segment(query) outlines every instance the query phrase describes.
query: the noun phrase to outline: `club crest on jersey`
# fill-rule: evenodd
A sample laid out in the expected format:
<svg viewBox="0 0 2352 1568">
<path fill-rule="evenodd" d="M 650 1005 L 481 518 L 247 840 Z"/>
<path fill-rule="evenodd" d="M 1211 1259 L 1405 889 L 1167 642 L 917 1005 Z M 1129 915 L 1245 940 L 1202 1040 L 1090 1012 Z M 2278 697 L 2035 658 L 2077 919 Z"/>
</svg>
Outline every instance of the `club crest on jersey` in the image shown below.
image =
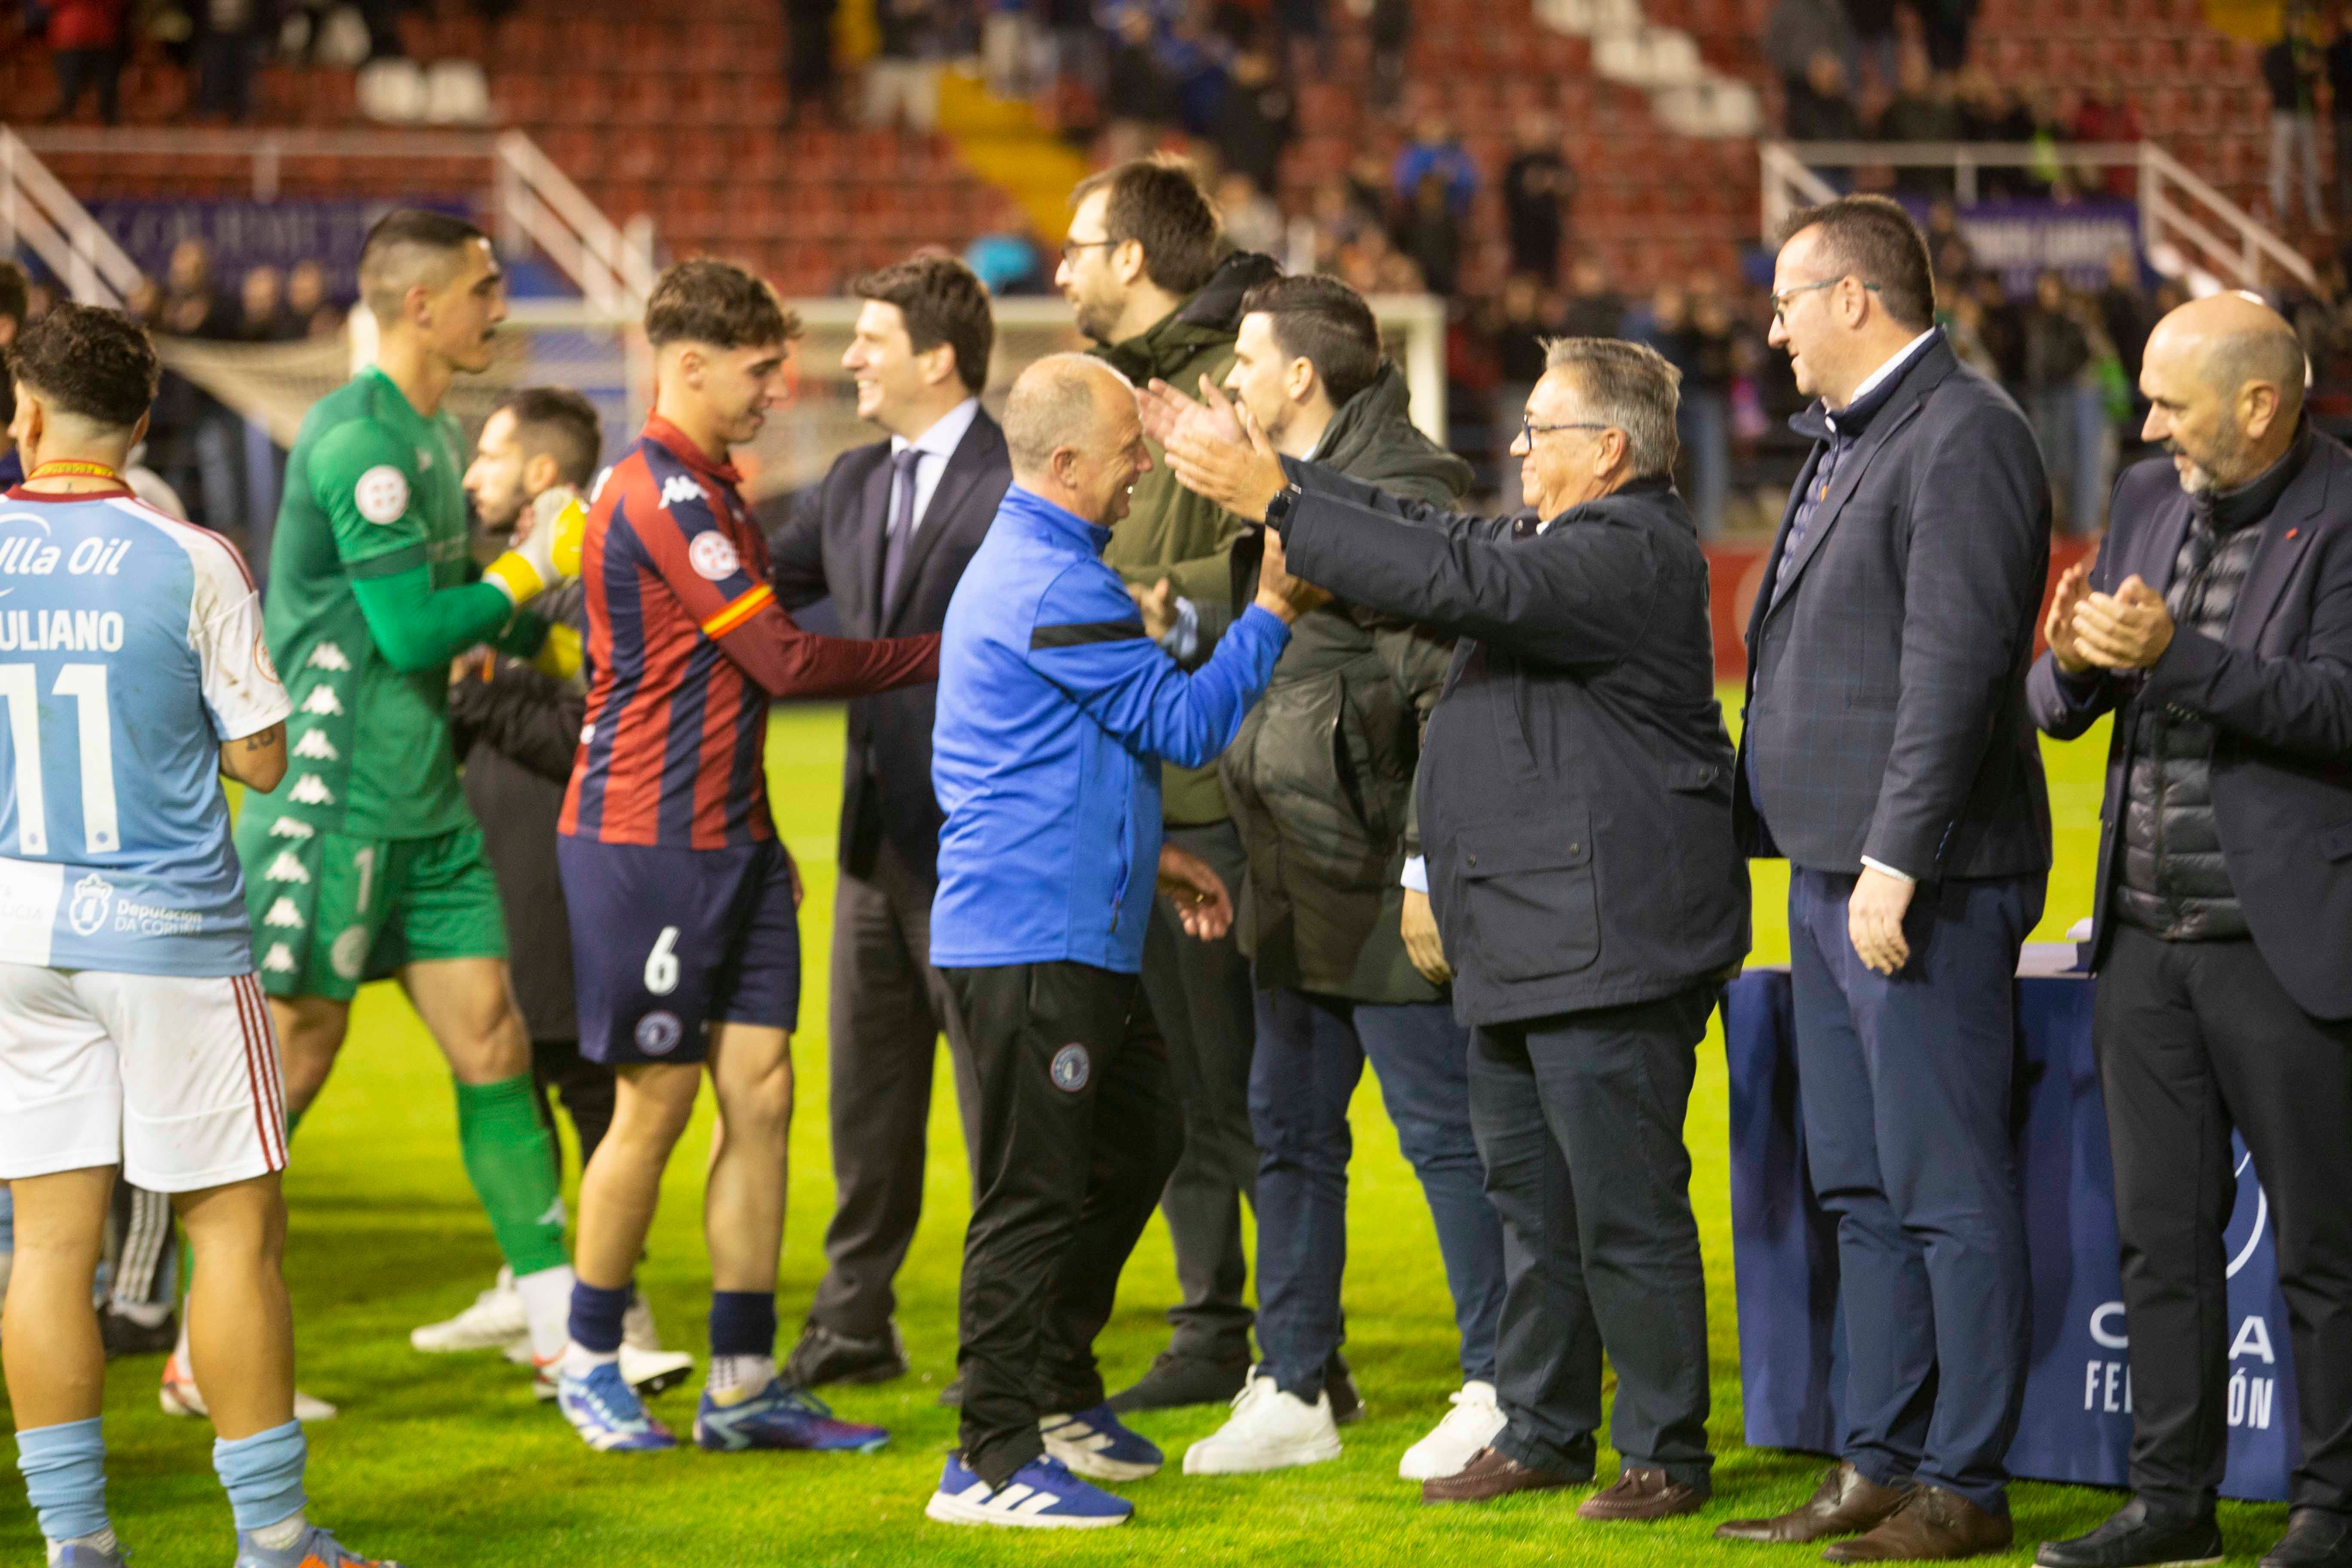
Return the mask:
<svg viewBox="0 0 2352 1568">
<path fill-rule="evenodd" d="M 707 491 L 690 476 L 680 474 L 667 477 L 663 482 L 660 499 L 661 504 L 667 508 L 684 501 L 707 500 Z"/>
<path fill-rule="evenodd" d="M 96 932 L 104 922 L 111 904 L 113 886 L 95 871 L 77 881 L 68 912 L 69 923 L 77 933 L 87 936 Z"/>
<path fill-rule="evenodd" d="M 297 804 L 314 805 L 331 805 L 335 804 L 335 796 L 317 774 L 307 773 L 299 776 L 289 791 L 289 799 Z"/>
<path fill-rule="evenodd" d="M 363 926 L 354 925 L 347 928 L 335 938 L 330 951 L 330 962 L 336 973 L 345 980 L 359 980 L 368 952 L 368 933 Z"/>
<path fill-rule="evenodd" d="M 322 641 L 312 649 L 305 662 L 307 667 L 334 672 L 347 672 L 352 668 L 339 645 L 331 641 Z"/>
<path fill-rule="evenodd" d="M 280 942 L 271 944 L 260 966 L 265 972 L 287 973 L 294 973 L 297 966 L 288 943 Z"/>
<path fill-rule="evenodd" d="M 716 531 L 708 531 L 696 535 L 688 548 L 689 562 L 698 573 L 708 580 L 719 581 L 737 574 L 740 567 L 740 557 L 734 544 L 724 535 Z"/>
<path fill-rule="evenodd" d="M 299 710 L 307 714 L 321 716 L 341 716 L 346 711 L 332 687 L 322 684 L 312 689 L 300 705 Z"/>
<path fill-rule="evenodd" d="M 639 1051 L 649 1056 L 664 1056 L 675 1048 L 682 1037 L 682 1025 L 677 1015 L 667 1010 L 658 1010 L 645 1015 L 636 1024 L 634 1033 L 635 1043 Z"/>
<path fill-rule="evenodd" d="M 354 505 L 362 516 L 373 524 L 386 525 L 398 521 L 409 509 L 410 489 L 406 476 L 394 465 L 380 464 L 363 472 L 354 485 L 353 494 Z"/>
<path fill-rule="evenodd" d="M 1091 1077 L 1090 1054 L 1084 1045 L 1076 1042 L 1064 1046 L 1053 1058 L 1049 1070 L 1051 1079 L 1056 1087 L 1067 1092 L 1077 1093 L 1086 1088 Z"/>
<path fill-rule="evenodd" d="M 310 880 L 309 871 L 289 848 L 280 851 L 271 861 L 263 873 L 266 879 L 276 881 L 288 881 L 307 885 Z"/>
<path fill-rule="evenodd" d="M 293 750 L 293 755 L 303 758 L 332 762 L 339 760 L 340 754 L 321 730 L 313 729 L 305 732 Z"/>
<path fill-rule="evenodd" d="M 310 825 L 297 818 L 281 816 L 275 820 L 268 831 L 271 837 L 287 837 L 307 841 L 314 836 L 316 829 Z"/>
<path fill-rule="evenodd" d="M 289 897 L 280 896 L 275 900 L 263 917 L 263 923 L 267 926 L 282 929 L 300 929 L 305 921 Z"/>
</svg>

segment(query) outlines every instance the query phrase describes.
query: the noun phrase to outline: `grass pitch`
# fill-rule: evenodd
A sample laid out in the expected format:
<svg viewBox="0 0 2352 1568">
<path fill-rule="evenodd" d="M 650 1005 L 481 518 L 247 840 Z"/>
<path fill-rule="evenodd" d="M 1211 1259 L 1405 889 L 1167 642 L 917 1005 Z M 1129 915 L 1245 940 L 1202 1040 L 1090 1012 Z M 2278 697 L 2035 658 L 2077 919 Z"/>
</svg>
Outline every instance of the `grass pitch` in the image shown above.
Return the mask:
<svg viewBox="0 0 2352 1568">
<path fill-rule="evenodd" d="M 921 1515 L 956 1425 L 934 1396 L 953 1373 L 955 1295 L 967 1187 L 947 1074 L 936 1079 L 928 1213 L 900 1279 L 902 1325 L 917 1370 L 896 1385 L 834 1393 L 841 1414 L 893 1429 L 882 1456 L 594 1456 L 497 1355 L 424 1356 L 407 1348 L 409 1328 L 455 1312 L 489 1282 L 499 1260 L 456 1156 L 453 1100 L 440 1059 L 394 988 L 363 992 L 337 1077 L 300 1131 L 287 1184 L 292 1212 L 289 1259 L 303 1387 L 341 1405 L 341 1419 L 311 1427 L 311 1510 L 355 1547 L 421 1568 L 862 1563 L 1591 1563 L 1813 1562 L 1809 1550 L 1730 1547 L 1707 1539 L 1717 1521 L 1789 1507 L 1809 1491 L 1817 1458 L 1742 1447 L 1727 1190 L 1726 1086 L 1718 1037 L 1704 1047 L 1688 1126 L 1710 1295 L 1717 1465 L 1714 1502 L 1699 1516 L 1657 1527 L 1584 1525 L 1571 1516 L 1578 1493 L 1524 1496 L 1480 1508 L 1426 1509 L 1393 1471 L 1399 1454 L 1440 1417 L 1460 1374 L 1432 1224 L 1368 1075 L 1356 1104 L 1347 1345 L 1369 1405 L 1339 1462 L 1265 1477 L 1192 1479 L 1177 1472 L 1181 1447 L 1220 1424 L 1217 1408 L 1148 1415 L 1135 1424 L 1171 1453 L 1168 1473 L 1122 1489 L 1139 1504 L 1133 1524 L 1109 1532 L 982 1531 L 933 1525 Z M 838 708 L 779 710 L 769 751 L 776 816 L 804 868 L 803 1031 L 794 1043 L 801 1092 L 780 1306 L 788 1347 L 822 1268 L 821 1239 L 832 1200 L 825 1113 L 825 984 L 843 726 Z M 209 1467 L 210 1427 L 158 1413 L 155 1357 L 114 1364 L 107 1420 L 114 1521 L 142 1568 L 226 1568 L 234 1553 L 226 1510 Z M 642 1278 L 671 1343 L 701 1355 L 707 1287 L 698 1198 L 709 1131 L 708 1097 L 674 1163 Z M 2039 940 L 2054 940 L 2089 909 L 2104 733 L 2047 751 L 2060 855 Z M 1154 1223 L 1124 1278 L 1118 1311 L 1097 1346 L 1112 1387 L 1137 1375 L 1163 1344 L 1175 1281 L 1164 1228 Z M 2015 1489 L 2021 1563 L 2037 1541 L 2088 1529 L 2120 1500 L 2090 1489 L 2027 1485 Z M 1757 963 L 1785 961 L 1784 869 L 1757 867 Z M 37 1564 L 42 1549 L 14 1476 L 0 1481 L 0 1563 Z M 2258 1554 L 2284 1527 L 2284 1509 L 2224 1506 L 2223 1525 L 2233 1556 Z M 693 1393 L 679 1389 L 654 1404 L 681 1431 L 691 1420 Z"/>
</svg>

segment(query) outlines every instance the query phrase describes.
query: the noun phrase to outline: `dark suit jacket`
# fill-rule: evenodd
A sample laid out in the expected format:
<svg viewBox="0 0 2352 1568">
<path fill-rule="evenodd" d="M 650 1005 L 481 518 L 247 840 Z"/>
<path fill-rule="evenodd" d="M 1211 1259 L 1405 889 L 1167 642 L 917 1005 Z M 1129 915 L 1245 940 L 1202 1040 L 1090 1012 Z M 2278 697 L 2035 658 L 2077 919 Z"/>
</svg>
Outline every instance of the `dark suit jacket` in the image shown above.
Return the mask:
<svg viewBox="0 0 2352 1568">
<path fill-rule="evenodd" d="M 2095 672 L 2063 678 L 2046 652 L 2033 668 L 2027 686 L 2035 721 L 2053 736 L 2071 740 L 2113 710 L 2094 931 L 2093 966 L 2103 963 L 2113 928 L 2112 886 L 2137 712 L 2141 703 L 2172 704 L 2207 717 L 2219 731 L 2211 768 L 2211 797 L 2225 863 L 2259 949 L 2295 1003 L 2320 1018 L 2352 1019 L 2352 453 L 2328 437 L 2315 436 L 2308 462 L 2272 510 L 2221 642 L 2182 628 L 2145 676 Z M 2105 593 L 2135 574 L 2159 595 L 2168 591 L 2191 510 L 2168 459 L 2131 468 L 2120 479 L 2090 585 Z"/>
<path fill-rule="evenodd" d="M 992 521 L 1011 481 L 1008 454 L 1000 426 L 982 409 L 950 456 L 910 546 L 892 604 L 880 605 L 886 512 L 892 478 L 887 439 L 843 453 L 818 486 L 783 500 L 768 537 L 777 597 L 789 609 L 832 597 L 843 636 L 866 639 L 940 632 L 954 589 Z M 931 738 L 938 686 L 929 682 L 850 701 L 837 863 L 851 875 L 868 876 L 884 836 L 925 879 L 935 879 L 939 831 L 944 820 L 931 787 Z"/>
<path fill-rule="evenodd" d="M 1663 482 L 1627 489 L 1564 512 L 1539 536 L 1531 518 L 1475 519 L 1394 498 L 1314 464 L 1285 464 L 1305 489 L 1282 528 L 1293 571 L 1349 601 L 1460 637 L 1427 729 L 1418 784 L 1421 840 L 1442 937 L 1455 968 L 1454 1011 L 1468 1025 L 1500 1023 L 1658 998 L 1735 969 L 1749 946 L 1749 890 L 1730 817 L 1732 752 L 1714 694 L 1707 567 L 1685 507 Z"/>
<path fill-rule="evenodd" d="M 1737 799 L 1738 832 L 1746 852 L 1832 873 L 1857 873 L 1865 855 L 1922 881 L 2047 873 L 2052 855 L 2046 787 L 2023 688 L 2047 574 L 2052 500 L 2030 425 L 2000 386 L 1964 365 L 1939 337 L 1921 351 L 1836 468 L 1776 604 L 1771 596 L 1797 499 L 1804 493 L 1830 433 L 1819 404 L 1791 423 L 1818 441 L 1783 519 L 1747 630 L 1748 689 Z"/>
</svg>

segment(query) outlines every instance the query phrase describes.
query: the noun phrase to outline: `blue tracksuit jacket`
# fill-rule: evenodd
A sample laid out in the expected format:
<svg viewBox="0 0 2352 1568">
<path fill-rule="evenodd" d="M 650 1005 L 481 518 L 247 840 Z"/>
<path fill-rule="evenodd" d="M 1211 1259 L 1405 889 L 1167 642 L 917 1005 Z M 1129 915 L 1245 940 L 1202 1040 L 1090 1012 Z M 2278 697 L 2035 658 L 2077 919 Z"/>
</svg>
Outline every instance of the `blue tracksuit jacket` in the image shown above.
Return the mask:
<svg viewBox="0 0 2352 1568">
<path fill-rule="evenodd" d="M 945 969 L 1076 960 L 1118 973 L 1139 973 L 1161 837 L 1160 762 L 1202 766 L 1230 743 L 1288 640 L 1282 619 L 1253 605 L 1225 631 L 1212 659 L 1189 677 L 1150 639 L 1119 576 L 1098 558 L 1111 533 L 1014 485 L 960 581 L 945 619 L 933 746 L 933 785 L 944 814 L 931 931 L 931 963 Z"/>
</svg>

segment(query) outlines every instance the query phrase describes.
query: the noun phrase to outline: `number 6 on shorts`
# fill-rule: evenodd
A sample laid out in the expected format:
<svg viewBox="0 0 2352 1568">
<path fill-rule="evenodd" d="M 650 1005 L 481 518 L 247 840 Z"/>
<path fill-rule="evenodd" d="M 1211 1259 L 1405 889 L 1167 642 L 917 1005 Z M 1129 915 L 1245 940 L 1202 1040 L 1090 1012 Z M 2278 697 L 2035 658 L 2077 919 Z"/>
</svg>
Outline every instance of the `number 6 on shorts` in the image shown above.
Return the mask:
<svg viewBox="0 0 2352 1568">
<path fill-rule="evenodd" d="M 646 989 L 650 994 L 667 996 L 676 989 L 680 976 L 680 964 L 676 953 L 676 942 L 680 931 L 678 926 L 672 925 L 662 928 L 649 952 L 644 967 L 643 981 Z"/>
</svg>

